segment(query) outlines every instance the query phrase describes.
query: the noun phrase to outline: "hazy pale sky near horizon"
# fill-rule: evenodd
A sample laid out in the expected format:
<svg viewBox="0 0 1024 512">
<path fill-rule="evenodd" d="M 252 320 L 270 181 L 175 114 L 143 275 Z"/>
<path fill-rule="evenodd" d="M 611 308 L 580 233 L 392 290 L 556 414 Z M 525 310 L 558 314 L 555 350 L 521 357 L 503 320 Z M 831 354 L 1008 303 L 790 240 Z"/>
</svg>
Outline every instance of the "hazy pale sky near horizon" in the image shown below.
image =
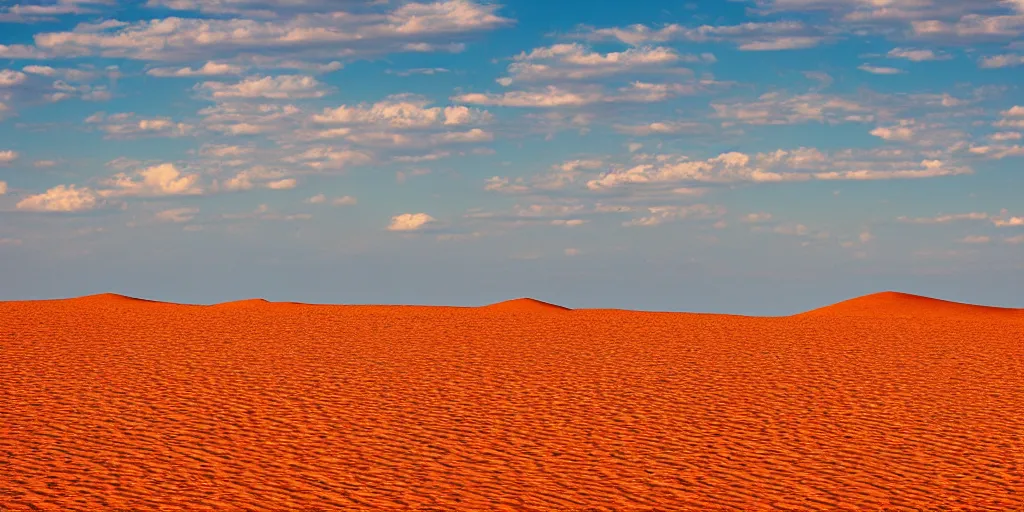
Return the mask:
<svg viewBox="0 0 1024 512">
<path fill-rule="evenodd" d="M 110 292 L 178 302 L 209 303 L 253 297 L 302 302 L 478 305 L 526 295 L 572 306 L 783 315 L 876 291 L 895 290 L 983 304 L 1024 307 L 1024 0 L 851 0 L 617 1 L 453 0 L 421 3 L 399 0 L 24 0 L 0 3 L 0 300 L 51 298 Z"/>
</svg>

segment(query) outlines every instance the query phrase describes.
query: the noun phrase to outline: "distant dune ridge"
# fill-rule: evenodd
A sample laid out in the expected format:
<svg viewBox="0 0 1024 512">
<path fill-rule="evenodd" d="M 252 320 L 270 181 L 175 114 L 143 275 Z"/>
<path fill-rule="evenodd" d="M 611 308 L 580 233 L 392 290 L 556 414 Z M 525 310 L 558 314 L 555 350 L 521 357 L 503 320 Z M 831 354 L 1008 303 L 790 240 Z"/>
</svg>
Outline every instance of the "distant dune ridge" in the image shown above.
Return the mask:
<svg viewBox="0 0 1024 512">
<path fill-rule="evenodd" d="M 887 291 L 854 298 L 794 315 L 794 317 L 824 317 L 829 316 L 913 318 L 986 318 L 991 317 L 1024 318 L 1024 309 L 975 305 L 892 291 Z M 473 308 L 491 312 L 516 313 L 561 313 L 573 311 L 569 308 L 535 299 L 524 297 Z M 52 299 L 80 304 L 117 305 L 184 305 L 174 303 L 138 298 L 112 293 L 103 293 L 68 299 Z M 272 302 L 262 298 L 252 298 L 204 306 L 220 309 L 243 309 L 276 306 L 300 306 L 309 304 L 293 302 Z M 628 311 L 603 309 L 601 311 Z"/>
<path fill-rule="evenodd" d="M 951 318 L 1024 317 L 1024 309 L 1005 308 L 985 306 L 954 302 L 898 292 L 888 291 L 855 298 L 803 313 L 796 316 L 849 316 L 872 317 L 933 318 Z"/>
</svg>

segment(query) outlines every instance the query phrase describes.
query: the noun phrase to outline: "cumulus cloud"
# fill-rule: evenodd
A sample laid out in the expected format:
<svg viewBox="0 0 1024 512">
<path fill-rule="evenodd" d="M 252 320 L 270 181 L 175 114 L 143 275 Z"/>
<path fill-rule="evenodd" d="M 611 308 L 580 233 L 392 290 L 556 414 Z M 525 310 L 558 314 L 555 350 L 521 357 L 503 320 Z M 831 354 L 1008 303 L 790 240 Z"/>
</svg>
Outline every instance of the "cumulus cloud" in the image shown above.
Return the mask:
<svg viewBox="0 0 1024 512">
<path fill-rule="evenodd" d="M 905 73 L 905 71 L 897 68 L 881 66 L 874 66 L 867 64 L 863 64 L 857 68 L 859 69 L 872 74 L 881 75 L 889 75 L 900 74 Z"/>
<path fill-rule="evenodd" d="M 287 185 L 295 186 L 295 180 L 288 180 L 288 172 L 278 169 L 274 169 L 261 166 L 254 166 L 254 167 L 240 171 L 230 178 L 217 183 L 216 188 L 220 190 L 231 191 L 236 191 L 249 190 L 254 188 L 258 185 L 271 189 L 278 188 L 292 188 Z"/>
<path fill-rule="evenodd" d="M 0 152 L 0 166 L 5 166 L 9 165 L 18 159 L 20 155 L 18 152 L 11 150 L 4 150 Z"/>
<path fill-rule="evenodd" d="M 894 48 L 887 53 L 888 58 L 904 59 L 915 62 L 943 60 L 947 60 L 952 58 L 952 56 L 940 52 L 938 53 L 930 49 L 898 48 Z"/>
<path fill-rule="evenodd" d="M 968 14 L 953 22 L 932 19 L 911 22 L 911 28 L 914 35 L 922 37 L 935 38 L 943 38 L 947 40 L 976 41 L 1009 39 L 1020 37 L 1024 30 L 1024 15 L 996 15 Z"/>
<path fill-rule="evenodd" d="M 247 135 L 266 134 L 276 132 L 284 132 L 294 128 L 300 121 L 303 115 L 302 110 L 293 105 L 287 105 L 240 102 L 231 102 L 217 104 L 200 110 L 199 114 L 202 118 L 202 124 L 209 130 L 230 135 Z"/>
<path fill-rule="evenodd" d="M 902 216 L 896 219 L 901 222 L 919 224 L 943 224 L 953 222 L 969 220 L 989 220 L 989 214 L 982 212 L 971 212 L 960 214 L 943 214 L 933 217 L 918 217 L 914 218 L 910 217 Z"/>
<path fill-rule="evenodd" d="M 0 88 L 14 87 L 23 83 L 27 80 L 28 76 L 22 72 L 8 69 L 6 70 L 0 70 Z"/>
<path fill-rule="evenodd" d="M 528 53 L 524 52 L 514 57 L 514 62 L 508 66 L 508 76 L 497 81 L 506 86 L 514 82 L 532 81 L 583 80 L 625 73 L 682 71 L 671 66 L 682 61 L 693 61 L 710 60 L 714 57 L 708 53 L 706 57 L 692 56 L 680 56 L 672 48 L 650 46 L 628 49 L 621 52 L 597 53 L 578 43 L 570 43 L 537 48 Z"/>
<path fill-rule="evenodd" d="M 427 225 L 437 221 L 433 217 L 425 213 L 407 213 L 394 216 L 391 218 L 391 222 L 387 228 L 389 231 L 414 231 L 419 230 Z"/>
<path fill-rule="evenodd" d="M 164 210 L 156 213 L 155 216 L 159 221 L 181 223 L 191 221 L 200 210 L 197 208 L 189 208 L 179 208 Z"/>
<path fill-rule="evenodd" d="M 266 183 L 266 188 L 276 190 L 282 190 L 293 189 L 297 184 L 297 180 L 292 178 L 284 179 Z"/>
<path fill-rule="evenodd" d="M 171 17 L 149 21 L 131 21 L 108 20 L 101 23 L 80 23 L 70 31 L 38 33 L 35 38 L 35 47 L 13 49 L 24 53 L 33 49 L 52 55 L 95 55 L 161 61 L 206 58 L 252 53 L 281 55 L 328 54 L 336 58 L 340 55 L 368 55 L 399 51 L 416 51 L 415 45 L 435 46 L 429 40 L 497 28 L 513 22 L 497 14 L 498 5 L 478 3 L 472 0 L 448 0 L 428 3 L 409 2 L 400 4 L 389 11 L 364 13 L 338 11 L 306 13 L 263 21 L 243 18 L 209 19 L 190 17 Z M 161 3 L 180 5 L 199 4 L 197 0 L 167 0 Z M 384 1 L 367 7 L 390 7 Z M 324 5 L 336 8 L 337 2 Z M 279 6 L 300 4 L 290 2 Z M 221 5 L 232 3 L 226 0 Z"/>
<path fill-rule="evenodd" d="M 912 121 L 906 120 L 902 120 L 898 126 L 884 127 L 878 127 L 872 130 L 870 134 L 885 140 L 894 141 L 908 141 L 913 139 L 916 132 Z"/>
<path fill-rule="evenodd" d="M 998 218 L 993 218 L 992 220 L 993 224 L 997 227 L 1024 227 L 1024 217 L 1015 217 L 1006 216 Z"/>
<path fill-rule="evenodd" d="M 202 194 L 202 189 L 198 186 L 199 174 L 183 174 L 174 164 L 166 163 L 145 168 L 132 174 L 119 173 L 104 181 L 103 185 L 111 188 L 99 190 L 98 194 L 104 197 L 141 196 L 149 197 L 177 195 L 189 195 Z"/>
<path fill-rule="evenodd" d="M 237 83 L 212 82 L 208 81 L 195 85 L 196 89 L 208 92 L 213 99 L 251 99 L 255 98 L 278 99 L 292 99 L 315 98 L 324 97 L 327 93 L 326 87 L 316 79 L 310 76 L 288 75 L 278 76 L 260 76 L 248 77 Z"/>
<path fill-rule="evenodd" d="M 427 128 L 441 125 L 452 126 L 486 122 L 492 118 L 491 113 L 463 106 L 435 107 L 427 107 L 429 102 L 421 98 L 408 95 L 397 95 L 371 105 L 343 105 L 336 108 L 328 108 L 318 115 L 313 116 L 313 121 L 324 124 L 369 125 L 379 125 L 395 129 L 406 129 Z"/>
<path fill-rule="evenodd" d="M 726 41 L 733 42 L 740 50 L 755 51 L 788 50 L 814 47 L 825 41 L 826 37 L 814 28 L 797 21 L 775 21 L 771 22 L 751 22 L 734 25 L 720 26 L 704 25 L 696 27 L 686 27 L 676 24 L 672 24 L 656 29 L 640 24 L 623 27 L 584 30 L 580 35 L 586 39 L 596 41 L 615 40 L 635 46 L 653 43 L 663 43 L 673 41 L 708 42 Z"/>
<path fill-rule="evenodd" d="M 737 101 L 726 103 L 711 103 L 716 117 L 730 123 L 758 125 L 773 125 L 796 124 L 813 121 L 834 123 L 839 122 L 868 122 L 884 111 L 876 106 L 866 104 L 836 96 L 813 93 L 790 96 L 775 92 L 762 94 L 754 101 Z"/>
<path fill-rule="evenodd" d="M 678 155 L 659 155 L 651 161 L 613 170 L 587 182 L 587 188 L 594 191 L 603 191 L 625 186 L 646 187 L 687 182 L 720 183 L 743 182 L 770 182 L 820 180 L 870 180 L 926 178 L 971 173 L 971 168 L 951 165 L 941 160 L 924 160 L 917 162 L 902 160 L 879 160 L 877 153 L 841 151 L 829 155 L 815 148 L 800 148 L 753 155 L 736 152 L 725 153 L 705 160 L 694 160 Z"/>
<path fill-rule="evenodd" d="M 513 91 L 502 93 L 470 93 L 453 96 L 452 100 L 459 103 L 513 107 L 552 108 L 563 107 L 579 107 L 602 103 L 629 102 L 646 103 L 662 101 L 677 95 L 694 93 L 697 89 L 694 85 L 677 83 L 662 84 L 641 82 L 637 81 L 619 89 L 613 93 L 608 92 L 597 86 L 586 86 L 570 88 L 552 85 L 537 89 Z"/>
<path fill-rule="evenodd" d="M 0 181 L 0 196 L 4 195 L 7 193 L 8 187 L 7 183 L 4 181 Z"/>
<path fill-rule="evenodd" d="M 999 55 L 983 57 L 979 61 L 979 67 L 986 69 L 1013 67 L 1024 65 L 1024 55 L 1012 54 L 1002 54 L 1004 55 Z"/>
<path fill-rule="evenodd" d="M 107 133 L 106 138 L 117 139 L 126 139 L 146 136 L 163 137 L 179 137 L 189 135 L 194 127 L 188 124 L 174 121 L 167 117 L 139 118 L 135 113 L 126 113 L 107 115 L 103 113 L 97 113 L 86 119 L 86 123 L 100 124 L 100 129 Z"/>
<path fill-rule="evenodd" d="M 168 67 L 154 68 L 147 71 L 148 75 L 159 77 L 186 77 L 207 76 L 240 75 L 246 70 L 243 67 L 226 63 L 221 63 L 213 61 L 208 61 L 203 66 L 194 69 L 189 67 L 173 68 Z"/>
<path fill-rule="evenodd" d="M 339 170 L 354 166 L 366 164 L 373 160 L 372 155 L 366 152 L 344 148 L 337 148 L 330 146 L 316 146 L 308 149 L 302 153 L 285 159 L 289 161 L 297 162 L 314 169 L 321 170 Z"/>
<path fill-rule="evenodd" d="M 637 218 L 625 222 L 621 225 L 628 227 L 635 226 L 655 226 L 667 222 L 679 220 L 695 218 L 699 219 L 714 218 L 718 218 L 726 213 L 726 209 L 719 205 L 693 204 L 695 205 L 677 206 L 659 206 L 646 208 L 650 215 Z"/>
<path fill-rule="evenodd" d="M 20 210 L 44 212 L 75 212 L 91 210 L 99 206 L 102 202 L 95 192 L 87 188 L 77 188 L 73 185 L 59 185 L 48 190 L 44 193 L 30 196 L 23 199 L 16 204 L 16 208 Z"/>
<path fill-rule="evenodd" d="M 696 122 L 672 121 L 666 121 L 662 122 L 655 122 L 639 125 L 615 125 L 614 129 L 620 133 L 638 136 L 661 135 L 667 134 L 690 133 L 697 133 L 707 131 L 711 128 L 707 124 Z"/>
</svg>

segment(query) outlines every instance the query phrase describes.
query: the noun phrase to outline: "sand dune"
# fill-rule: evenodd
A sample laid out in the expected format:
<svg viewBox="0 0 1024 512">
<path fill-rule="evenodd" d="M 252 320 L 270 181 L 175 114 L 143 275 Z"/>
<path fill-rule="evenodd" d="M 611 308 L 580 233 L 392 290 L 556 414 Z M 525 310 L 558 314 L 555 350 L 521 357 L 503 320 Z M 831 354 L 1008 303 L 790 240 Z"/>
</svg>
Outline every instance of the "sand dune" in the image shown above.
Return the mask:
<svg viewBox="0 0 1024 512">
<path fill-rule="evenodd" d="M 807 316 L 848 316 L 906 318 L 988 318 L 993 317 L 1024 318 L 1024 309 L 1003 308 L 968 304 L 948 301 L 904 293 L 888 291 L 847 300 L 833 305 L 803 313 Z"/>
<path fill-rule="evenodd" d="M 557 305 L 530 298 L 520 298 L 501 302 L 482 307 L 482 309 L 489 311 L 504 312 L 529 313 L 535 313 L 542 312 L 546 313 L 570 311 L 570 309 Z"/>
<path fill-rule="evenodd" d="M 105 295 L 66 300 L 0 303 L 0 510 L 333 510 L 419 508 L 439 510 L 873 510 L 884 509 L 1020 510 L 1024 505 L 1024 324 L 1015 314 L 910 296 L 882 293 L 792 317 L 768 318 L 598 310 L 566 310 L 527 298 L 480 308 L 388 306 L 323 306 L 244 301 L 213 306 L 184 306 Z"/>
</svg>

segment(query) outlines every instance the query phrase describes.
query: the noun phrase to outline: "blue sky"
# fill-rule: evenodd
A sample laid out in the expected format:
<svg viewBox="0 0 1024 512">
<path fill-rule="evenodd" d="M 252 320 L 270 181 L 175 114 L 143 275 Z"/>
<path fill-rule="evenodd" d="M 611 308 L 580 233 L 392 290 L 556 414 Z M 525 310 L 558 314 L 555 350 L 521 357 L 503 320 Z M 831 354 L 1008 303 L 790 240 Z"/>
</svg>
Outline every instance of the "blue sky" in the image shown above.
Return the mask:
<svg viewBox="0 0 1024 512">
<path fill-rule="evenodd" d="M 1024 94 L 1024 3 L 1019 0 L 770 0 L 697 2 L 377 1 L 299 0 L 28 0 L 0 5 L 0 265 L 5 277 L 0 300 L 67 297 L 109 291 L 170 301 L 208 303 L 252 297 L 322 303 L 394 303 L 475 305 L 526 295 L 570 306 L 784 315 L 867 293 L 890 289 L 976 303 L 1024 307 Z"/>
</svg>

